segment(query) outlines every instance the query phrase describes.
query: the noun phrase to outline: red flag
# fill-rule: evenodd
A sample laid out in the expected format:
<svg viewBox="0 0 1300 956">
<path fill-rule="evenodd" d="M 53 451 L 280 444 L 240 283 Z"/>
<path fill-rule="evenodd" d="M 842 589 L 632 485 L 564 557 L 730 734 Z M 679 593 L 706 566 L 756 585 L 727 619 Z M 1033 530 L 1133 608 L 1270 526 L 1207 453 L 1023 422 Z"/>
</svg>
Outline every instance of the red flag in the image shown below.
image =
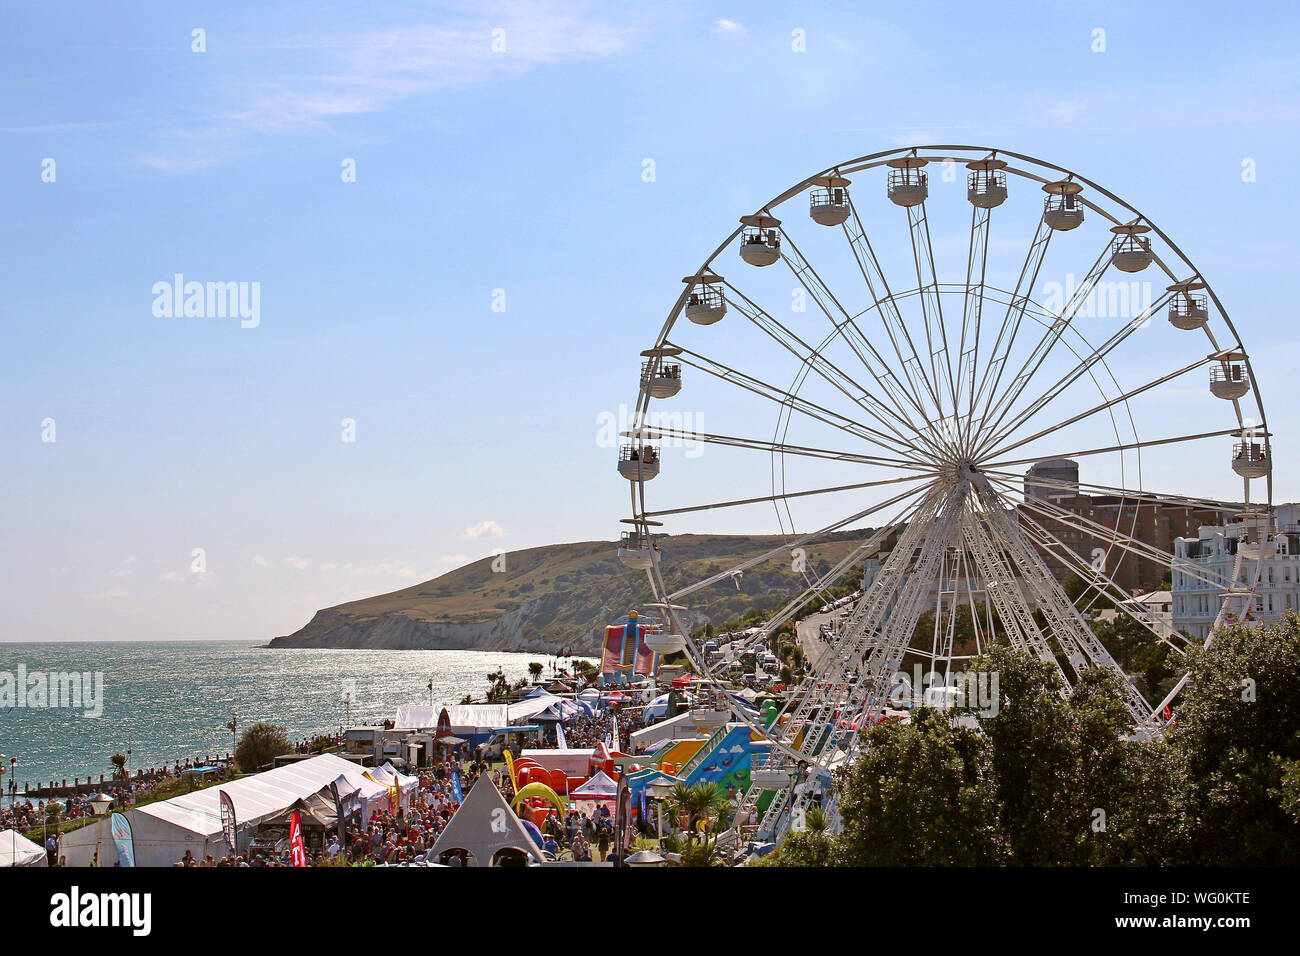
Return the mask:
<svg viewBox="0 0 1300 956">
<path fill-rule="evenodd" d="M 1163 710 L 1162 714 L 1163 718 L 1167 721 L 1172 719 L 1173 714 L 1170 706 L 1166 705 Z"/>
<path fill-rule="evenodd" d="M 290 829 L 291 862 L 293 867 L 307 867 L 307 862 L 302 834 L 300 812 L 294 809 L 291 816 Z"/>
</svg>

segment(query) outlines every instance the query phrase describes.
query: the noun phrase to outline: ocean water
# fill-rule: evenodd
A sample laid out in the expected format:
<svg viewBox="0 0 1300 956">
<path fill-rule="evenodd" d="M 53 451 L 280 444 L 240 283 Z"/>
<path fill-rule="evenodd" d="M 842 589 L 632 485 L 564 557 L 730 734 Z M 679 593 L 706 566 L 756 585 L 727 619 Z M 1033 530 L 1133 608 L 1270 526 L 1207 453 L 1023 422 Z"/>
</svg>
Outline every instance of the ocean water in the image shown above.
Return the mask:
<svg viewBox="0 0 1300 956">
<path fill-rule="evenodd" d="M 110 755 L 131 749 L 130 768 L 135 769 L 231 751 L 230 716 L 236 710 L 240 729 L 262 719 L 285 727 L 291 740 L 336 730 L 346 722 L 369 725 L 393 716 L 398 705 L 430 703 L 430 682 L 434 704 L 458 703 L 467 693 L 481 698 L 488 687 L 487 674 L 499 668 L 512 680 L 527 676 L 530 661 L 544 663 L 549 674 L 550 657 L 533 653 L 261 648 L 253 642 L 0 644 L 0 691 L 7 677 L 11 689 L 22 665 L 28 674 L 72 671 L 102 675 L 102 715 L 86 716 L 85 709 L 0 706 L 0 754 L 18 758 L 15 774 L 19 786 L 110 773 Z M 344 693 L 351 692 L 350 719 Z"/>
</svg>

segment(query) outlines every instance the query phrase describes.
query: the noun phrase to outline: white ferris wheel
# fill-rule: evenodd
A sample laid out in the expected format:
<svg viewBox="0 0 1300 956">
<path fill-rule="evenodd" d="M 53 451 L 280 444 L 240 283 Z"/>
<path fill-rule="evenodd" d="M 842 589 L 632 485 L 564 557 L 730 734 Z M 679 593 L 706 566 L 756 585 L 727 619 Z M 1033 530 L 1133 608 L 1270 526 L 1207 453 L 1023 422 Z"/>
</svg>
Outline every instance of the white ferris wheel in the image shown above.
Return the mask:
<svg viewBox="0 0 1300 956">
<path fill-rule="evenodd" d="M 794 786 L 854 755 L 858 723 L 882 714 L 904 663 L 919 660 L 946 681 L 997 636 L 1055 666 L 1069 687 L 1086 667 L 1120 668 L 1089 625 L 1090 607 L 1103 596 L 1180 655 L 1189 641 L 1131 602 L 1120 571 L 1139 562 L 1171 570 L 1176 558 L 1138 526 L 1151 507 L 1216 510 L 1243 528 L 1228 578 L 1184 561 L 1178 570 L 1216 590 L 1215 626 L 1254 607 L 1256 578 L 1272 534 L 1270 436 L 1247 350 L 1203 275 L 1152 221 L 1109 191 L 1062 167 L 1013 152 L 966 146 L 919 146 L 869 155 L 822 170 L 746 216 L 690 277 L 643 357 L 635 415 L 620 447 L 618 470 L 630 483 L 632 511 L 618 551 L 625 564 L 644 570 L 667 625 L 646 642 L 660 653 L 684 650 L 699 673 L 722 685 L 685 623 L 691 599 L 748 571 L 834 542 L 834 558 L 799 567 L 806 587 L 763 622 L 757 639 L 822 609 L 825 592 L 870 570 L 866 584 L 770 727 L 734 704 L 704 721 L 746 720 L 768 737 L 771 755 L 752 772 L 750 799 L 773 790 L 760 832 L 778 836 L 811 789 Z M 782 543 L 762 554 L 687 582 L 672 574 L 654 541 L 656 534 L 753 531 L 759 516 Z M 1148 700 L 1131 679 L 1122 682 L 1136 732 L 1159 732 L 1185 676 L 1160 700 Z M 1104 515 L 1070 503 L 1070 495 L 1100 497 L 1111 504 Z M 1059 581 L 1069 571 L 1090 588 L 1072 601 Z M 1065 478 L 1046 464 L 1078 465 L 1079 479 Z M 963 614 L 974 642 L 954 638 Z"/>
</svg>

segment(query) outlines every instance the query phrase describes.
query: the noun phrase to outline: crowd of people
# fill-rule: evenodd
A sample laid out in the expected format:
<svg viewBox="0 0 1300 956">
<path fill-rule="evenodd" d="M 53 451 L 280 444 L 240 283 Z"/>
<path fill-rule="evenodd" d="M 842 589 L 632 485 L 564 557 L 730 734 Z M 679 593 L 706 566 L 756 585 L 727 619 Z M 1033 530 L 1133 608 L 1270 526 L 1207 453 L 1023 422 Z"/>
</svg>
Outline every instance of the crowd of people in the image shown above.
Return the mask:
<svg viewBox="0 0 1300 956">
<path fill-rule="evenodd" d="M 363 826 L 360 821 L 346 822 L 342 839 L 336 828 L 326 835 L 322 846 L 309 851 L 308 863 L 315 866 L 422 863 L 459 805 L 452 776 L 457 776 L 462 797 L 472 788 L 480 774 L 492 772 L 490 766 L 477 757 L 467 762 L 452 759 L 419 773 L 417 790 L 409 807 L 375 809 Z M 175 866 L 201 866 L 271 867 L 292 865 L 290 851 L 284 839 L 271 846 L 256 846 L 242 854 L 200 859 L 188 852 Z M 452 866 L 465 865 L 464 856 L 454 852 L 439 862 Z M 503 770 L 497 769 L 492 779 L 502 787 Z"/>
</svg>

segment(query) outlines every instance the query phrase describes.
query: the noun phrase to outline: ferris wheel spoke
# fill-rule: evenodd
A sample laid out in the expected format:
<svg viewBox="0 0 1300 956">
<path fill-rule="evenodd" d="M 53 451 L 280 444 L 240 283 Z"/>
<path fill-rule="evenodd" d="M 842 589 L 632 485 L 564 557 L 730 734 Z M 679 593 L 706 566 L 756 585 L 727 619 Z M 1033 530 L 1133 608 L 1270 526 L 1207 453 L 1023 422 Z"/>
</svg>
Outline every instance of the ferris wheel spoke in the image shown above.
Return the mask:
<svg viewBox="0 0 1300 956">
<path fill-rule="evenodd" d="M 1042 524 L 1021 510 L 1020 520 L 1030 540 L 1042 554 L 1055 559 L 1077 576 L 1101 597 L 1109 598 L 1117 611 L 1123 613 L 1153 635 L 1158 640 L 1182 652 L 1172 641 L 1172 628 L 1162 629 L 1156 619 L 1149 614 L 1137 612 L 1130 607 L 1130 596 L 1109 575 L 1093 566 L 1092 562 L 1084 558 Z"/>
<path fill-rule="evenodd" d="M 1012 566 L 1007 549 L 994 546 L 984 520 L 978 515 L 973 513 L 968 518 L 963 530 L 966 547 L 976 568 L 984 581 L 987 603 L 996 609 L 1008 641 L 1014 649 L 1031 653 L 1055 669 L 1063 682 L 1069 683 L 1055 653 L 1043 636 L 1033 615 L 1033 607 L 1020 578 Z"/>
<path fill-rule="evenodd" d="M 854 565 L 879 552 L 882 543 L 900 527 L 895 524 L 879 528 L 862 544 L 850 551 L 848 555 L 782 608 L 764 624 L 764 632 L 765 636 L 776 630 L 792 618 L 810 602 L 836 584 Z"/>
<path fill-rule="evenodd" d="M 936 400 L 945 390 L 952 401 L 953 410 L 956 415 L 956 401 L 955 382 L 944 320 L 926 208 L 925 201 L 906 209 L 918 290 Z M 943 407 L 941 403 L 937 409 L 943 417 Z"/>
<path fill-rule="evenodd" d="M 1077 675 L 1090 666 L 1104 667 L 1119 675 L 1125 704 L 1136 721 L 1140 723 L 1150 718 L 1152 708 L 1142 695 L 1127 679 L 1122 670 L 1057 582 L 1042 557 L 1028 544 L 1022 531 L 1012 520 L 1009 504 L 987 479 L 976 474 L 977 489 L 991 525 L 995 527 L 999 545 L 1011 554 L 1020 575 L 1034 595 L 1036 602 L 1056 640 Z"/>
<path fill-rule="evenodd" d="M 1071 347 L 1079 361 L 1068 372 L 1050 386 L 1037 398 L 1007 422 L 991 430 L 982 450 L 987 450 L 1014 433 L 1020 427 L 1057 398 L 1084 375 L 1088 374 L 1135 331 L 1148 325 L 1152 316 L 1164 307 L 1171 295 L 1167 293 L 1129 322 L 1104 343 L 1083 357 Z M 1110 402 L 1097 407 L 1082 417 L 1105 410 L 1136 395 L 1204 365 L 1216 358 L 1213 354 L 1206 358 L 1146 384 Z"/>
<path fill-rule="evenodd" d="M 926 408 L 924 395 L 933 403 L 934 414 L 942 416 L 942 408 L 937 391 L 931 382 L 926 378 L 921 360 L 899 310 L 896 300 L 859 218 L 855 208 L 842 227 L 876 310 L 912 391 L 913 401 L 919 408 Z M 931 417 L 923 411 L 927 420 Z"/>
<path fill-rule="evenodd" d="M 884 458 L 856 453 L 786 444 L 758 439 L 751 439 L 702 433 L 681 429 L 650 426 L 642 427 L 622 432 L 621 437 L 636 438 L 644 441 L 665 439 L 697 442 L 741 449 L 756 450 L 777 454 L 843 461 L 851 463 L 917 471 L 922 475 L 907 477 L 920 477 L 932 474 L 932 466 L 924 462 L 908 458 Z"/>
<path fill-rule="evenodd" d="M 1214 362 L 1217 358 L 1212 355 L 1196 361 L 1099 404 L 1089 409 L 1008 445 L 986 452 L 990 456 L 1000 456 L 1060 430 L 1108 410 L 1137 396 Z M 1029 410 L 1010 423 L 989 441 L 990 445 L 1005 438 L 1016 430 L 1045 405 L 1045 400 L 1037 408 Z"/>
<path fill-rule="evenodd" d="M 727 508 L 774 502 L 857 490 L 888 485 L 929 480 L 933 476 L 926 474 L 916 474 L 874 481 L 843 485 L 743 499 L 730 500 L 664 510 L 644 512 L 646 518 L 655 518 Z"/>
<path fill-rule="evenodd" d="M 877 350 L 857 326 L 855 317 L 850 315 L 787 233 L 782 257 L 800 284 L 822 311 L 835 330 L 834 335 L 843 338 L 878 385 L 894 401 L 890 411 L 905 425 L 915 431 L 921 430 L 902 406 L 909 403 L 924 419 L 927 413 L 912 394 L 901 384 Z M 819 345 L 818 352 L 824 350 L 829 343 L 830 338 Z"/>
<path fill-rule="evenodd" d="M 679 358 L 682 363 L 711 375 L 716 378 L 774 402 L 779 406 L 791 408 L 832 427 L 855 435 L 881 448 L 901 456 L 909 457 L 922 453 L 917 445 L 897 431 L 887 433 L 862 424 L 804 398 L 734 369 L 718 361 L 682 347 Z"/>
<path fill-rule="evenodd" d="M 860 678 L 843 712 L 879 712 L 887 698 L 892 678 L 914 634 L 924 600 L 928 597 L 938 572 L 938 565 L 960 521 L 967 493 L 961 491 L 939 499 L 933 494 L 921 506 L 831 648 L 820 671 L 804 683 L 805 693 L 786 704 L 791 717 L 786 732 L 793 733 L 803 723 L 803 747 L 810 758 L 823 741 L 835 736 L 834 696 L 846 685 L 850 670 L 862 669 Z M 821 755 L 829 760 L 832 749 L 827 742 Z"/>
<path fill-rule="evenodd" d="M 1009 412 L 1071 324 L 1077 313 L 1090 296 L 1111 262 L 1111 253 L 1109 242 L 1091 268 L 1081 284 L 1076 289 L 1058 317 L 1047 325 L 1043 335 L 1005 391 L 992 405 L 984 423 L 985 434 L 995 433 Z"/>
<path fill-rule="evenodd" d="M 1220 501 L 1149 490 L 1140 490 L 1083 481 L 1056 479 L 984 468 L 980 470 L 991 479 L 995 477 L 1007 480 L 1002 483 L 1014 486 L 1020 484 L 1047 489 L 1073 491 L 1084 489 L 1129 498 L 1138 503 L 1150 503 L 1215 511 L 1223 513 L 1235 513 L 1241 510 L 1240 506 L 1226 504 Z"/>
<path fill-rule="evenodd" d="M 909 489 L 888 499 L 819 529 L 800 536 L 789 542 L 783 543 L 757 556 L 672 593 L 667 596 L 668 601 L 675 601 L 701 589 L 731 578 L 738 571 L 742 572 L 770 560 L 778 554 L 787 553 L 792 549 L 815 541 L 820 538 L 846 528 L 878 512 L 904 502 L 918 493 L 925 490 L 925 486 Z M 892 523 L 904 522 L 916 512 L 916 503 L 904 507 Z"/>
<path fill-rule="evenodd" d="M 986 294 L 988 239 L 991 220 L 991 208 L 973 206 L 968 251 L 963 315 L 956 373 L 957 378 L 954 390 L 954 416 L 961 419 L 963 407 L 967 409 L 962 442 L 969 445 L 971 424 L 969 404 L 973 403 L 977 372 L 982 318 Z M 970 390 L 969 402 L 966 392 Z"/>
<path fill-rule="evenodd" d="M 1206 433 L 1118 444 L 1104 447 L 1074 451 L 1058 454 L 1043 454 L 1017 460 L 992 462 L 980 467 L 988 469 L 999 469 L 1017 465 L 1030 464 L 1053 458 L 1072 458 L 1111 453 L 1226 436 L 1240 436 L 1242 429 L 1234 427 Z"/>
<path fill-rule="evenodd" d="M 978 388 L 972 388 L 969 416 L 973 428 L 976 421 L 988 420 L 990 407 L 997 393 L 1013 346 L 1026 313 L 1031 307 L 1031 295 L 1054 231 L 1044 221 L 1040 221 L 1027 253 L 996 338 L 993 344 L 989 361 L 981 374 Z"/>
<path fill-rule="evenodd" d="M 1053 521 L 1116 546 L 1138 558 L 1151 561 L 1166 567 L 1172 567 L 1177 559 L 1173 554 L 1150 544 L 1138 540 L 1113 527 L 1107 526 L 1041 498 L 1027 498 L 1019 508 L 1035 512 Z M 1186 569 L 1189 576 L 1217 586 L 1222 583 L 1210 572 L 1202 572 L 1193 567 Z M 1013 481 L 989 479 L 1014 494 L 1016 489 Z"/>
<path fill-rule="evenodd" d="M 889 420 L 893 419 L 908 429 L 916 430 L 916 426 L 899 411 L 893 408 L 860 384 L 821 354 L 820 350 L 811 346 L 729 283 L 725 283 L 738 298 L 729 300 L 747 319 L 788 351 L 804 365 L 811 367 L 819 376 L 842 393 L 852 402 L 872 415 L 882 427 L 897 431 L 896 427 L 889 425 Z"/>
</svg>

